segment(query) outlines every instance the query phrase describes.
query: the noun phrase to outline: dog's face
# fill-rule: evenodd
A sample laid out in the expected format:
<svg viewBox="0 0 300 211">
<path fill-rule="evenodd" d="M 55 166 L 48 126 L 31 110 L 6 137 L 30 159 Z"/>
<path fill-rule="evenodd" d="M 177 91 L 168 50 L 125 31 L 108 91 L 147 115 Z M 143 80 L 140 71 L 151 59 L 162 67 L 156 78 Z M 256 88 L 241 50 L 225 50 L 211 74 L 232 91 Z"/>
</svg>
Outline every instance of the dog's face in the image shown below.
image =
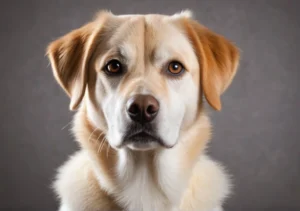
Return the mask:
<svg viewBox="0 0 300 211">
<path fill-rule="evenodd" d="M 107 139 L 112 147 L 117 148 L 127 147 L 134 150 L 147 150 L 159 147 L 171 148 L 178 142 L 181 132 L 190 127 L 198 116 L 202 107 L 202 95 L 204 95 L 211 106 L 220 110 L 220 95 L 230 83 L 236 71 L 238 60 L 238 53 L 235 47 L 222 37 L 215 34 L 189 18 L 188 13 L 178 14 L 173 16 L 151 15 L 136 15 L 116 16 L 109 13 L 101 13 L 98 18 L 94 21 L 52 43 L 47 50 L 54 72 L 55 77 L 71 98 L 71 109 L 75 109 L 83 99 L 88 118 L 94 126 L 104 131 Z"/>
<path fill-rule="evenodd" d="M 197 112 L 199 96 L 199 65 L 192 46 L 183 32 L 170 17 L 152 16 L 128 16 L 108 19 L 106 24 L 114 26 L 105 38 L 98 51 L 94 54 L 95 58 L 92 64 L 97 72 L 97 77 L 95 93 L 96 105 L 89 103 L 89 117 L 96 123 L 102 121 L 98 111 L 102 109 L 107 125 L 107 138 L 112 146 L 116 147 L 127 146 L 133 149 L 150 149 L 160 145 L 166 147 L 173 147 L 178 139 L 180 129 L 194 120 Z"/>
</svg>

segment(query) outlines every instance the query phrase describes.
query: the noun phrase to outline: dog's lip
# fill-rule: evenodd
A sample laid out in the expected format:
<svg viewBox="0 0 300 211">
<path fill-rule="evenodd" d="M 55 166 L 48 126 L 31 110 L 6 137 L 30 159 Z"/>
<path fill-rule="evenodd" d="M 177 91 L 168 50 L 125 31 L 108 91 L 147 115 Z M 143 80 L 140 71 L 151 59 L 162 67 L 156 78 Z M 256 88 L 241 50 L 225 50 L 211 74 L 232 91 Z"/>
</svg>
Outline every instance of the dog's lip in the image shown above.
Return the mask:
<svg viewBox="0 0 300 211">
<path fill-rule="evenodd" d="M 149 133 L 145 131 L 140 131 L 142 132 L 135 133 L 127 137 L 129 138 L 138 137 L 136 136 L 143 137 L 147 137 L 155 139 L 157 139 L 157 137 L 156 137 L 150 133 Z"/>
<path fill-rule="evenodd" d="M 164 141 L 163 140 L 152 133 L 144 130 L 131 134 L 124 139 L 125 140 L 123 144 L 127 143 L 131 143 L 131 141 L 130 140 L 134 138 L 148 138 L 166 148 L 172 148 L 173 146 L 166 145 Z"/>
</svg>

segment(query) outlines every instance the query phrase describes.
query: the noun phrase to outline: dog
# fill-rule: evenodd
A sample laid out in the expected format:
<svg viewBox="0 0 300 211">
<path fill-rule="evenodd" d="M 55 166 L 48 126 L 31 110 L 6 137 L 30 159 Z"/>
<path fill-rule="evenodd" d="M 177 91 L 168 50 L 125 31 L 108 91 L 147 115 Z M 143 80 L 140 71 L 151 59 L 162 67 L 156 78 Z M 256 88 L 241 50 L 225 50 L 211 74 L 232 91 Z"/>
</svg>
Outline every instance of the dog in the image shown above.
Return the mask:
<svg viewBox="0 0 300 211">
<path fill-rule="evenodd" d="M 189 10 L 170 15 L 153 14 L 139 15 L 116 15 L 108 11 L 100 11 L 93 20 L 80 28 L 74 30 L 49 44 L 47 51 L 55 79 L 70 98 L 70 110 L 76 110 L 72 130 L 81 149 L 73 155 L 59 168 L 53 187 L 60 201 L 59 211 L 102 211 L 115 210 L 138 211 L 222 211 L 224 201 L 231 192 L 231 180 L 223 166 L 209 157 L 205 151 L 211 136 L 211 126 L 206 106 L 208 105 L 217 111 L 221 110 L 221 96 L 230 84 L 237 71 L 239 60 L 239 50 L 232 42 L 202 25 L 193 18 Z"/>
</svg>

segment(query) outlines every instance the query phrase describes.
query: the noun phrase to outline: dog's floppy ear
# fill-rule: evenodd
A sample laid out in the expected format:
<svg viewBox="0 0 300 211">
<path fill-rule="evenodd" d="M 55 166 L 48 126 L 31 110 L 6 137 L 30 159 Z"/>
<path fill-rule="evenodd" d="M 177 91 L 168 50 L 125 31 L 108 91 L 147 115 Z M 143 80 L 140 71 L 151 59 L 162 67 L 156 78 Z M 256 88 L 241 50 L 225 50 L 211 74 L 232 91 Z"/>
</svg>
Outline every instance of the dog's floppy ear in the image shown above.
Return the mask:
<svg viewBox="0 0 300 211">
<path fill-rule="evenodd" d="M 101 14 L 98 19 L 91 22 L 78 29 L 74 30 L 62 37 L 51 43 L 50 44 L 47 49 L 47 54 L 49 58 L 52 68 L 54 76 L 57 81 L 64 90 L 69 96 L 71 100 L 70 105 L 70 110 L 75 110 L 83 99 L 88 78 L 88 64 L 92 54 L 97 44 L 96 42 L 105 18 L 105 14 Z"/>
<path fill-rule="evenodd" d="M 221 94 L 227 89 L 236 73 L 239 61 L 239 52 L 237 48 L 230 42 L 222 36 L 217 34 L 206 28 L 194 20 L 186 18 L 184 20 L 188 35 L 194 46 L 200 65 L 200 79 L 203 92 L 209 104 L 216 110 L 221 110 Z"/>
</svg>

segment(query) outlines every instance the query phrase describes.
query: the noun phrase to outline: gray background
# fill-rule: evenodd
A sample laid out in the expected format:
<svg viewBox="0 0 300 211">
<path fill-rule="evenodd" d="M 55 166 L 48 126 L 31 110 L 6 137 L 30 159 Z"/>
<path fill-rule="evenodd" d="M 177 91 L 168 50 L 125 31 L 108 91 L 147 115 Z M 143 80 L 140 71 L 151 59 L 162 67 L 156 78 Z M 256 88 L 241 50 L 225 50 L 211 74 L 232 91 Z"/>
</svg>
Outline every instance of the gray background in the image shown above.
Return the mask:
<svg viewBox="0 0 300 211">
<path fill-rule="evenodd" d="M 242 49 L 242 59 L 238 74 L 232 85 L 223 97 L 223 112 L 212 112 L 215 129 L 210 151 L 213 157 L 223 162 L 235 177 L 235 193 L 225 205 L 227 211 L 273 210 L 287 211 L 300 210 L 300 165 L 299 92 L 300 66 L 299 49 L 300 27 L 299 1 L 286 0 L 251 0 L 206 0 L 198 1 L 194 0 L 158 1 L 151 0 L 101 1 L 80 1 L 70 0 L 60 1 L 40 0 L 14 1 L 0 2 L 1 43 L 0 61 L 1 69 L 0 82 L 1 110 L 0 127 L 1 140 L 0 155 L 0 210 L 36 210 L 51 211 L 56 210 L 57 204 L 49 187 L 56 168 L 77 148 L 68 129 L 61 130 L 71 119 L 72 113 L 68 111 L 68 98 L 54 81 L 48 62 L 44 55 L 46 46 L 51 41 L 90 20 L 98 9 L 109 8 L 116 14 L 127 13 L 161 13 L 170 14 L 185 8 L 191 8 L 202 23 L 232 40 Z"/>
</svg>

